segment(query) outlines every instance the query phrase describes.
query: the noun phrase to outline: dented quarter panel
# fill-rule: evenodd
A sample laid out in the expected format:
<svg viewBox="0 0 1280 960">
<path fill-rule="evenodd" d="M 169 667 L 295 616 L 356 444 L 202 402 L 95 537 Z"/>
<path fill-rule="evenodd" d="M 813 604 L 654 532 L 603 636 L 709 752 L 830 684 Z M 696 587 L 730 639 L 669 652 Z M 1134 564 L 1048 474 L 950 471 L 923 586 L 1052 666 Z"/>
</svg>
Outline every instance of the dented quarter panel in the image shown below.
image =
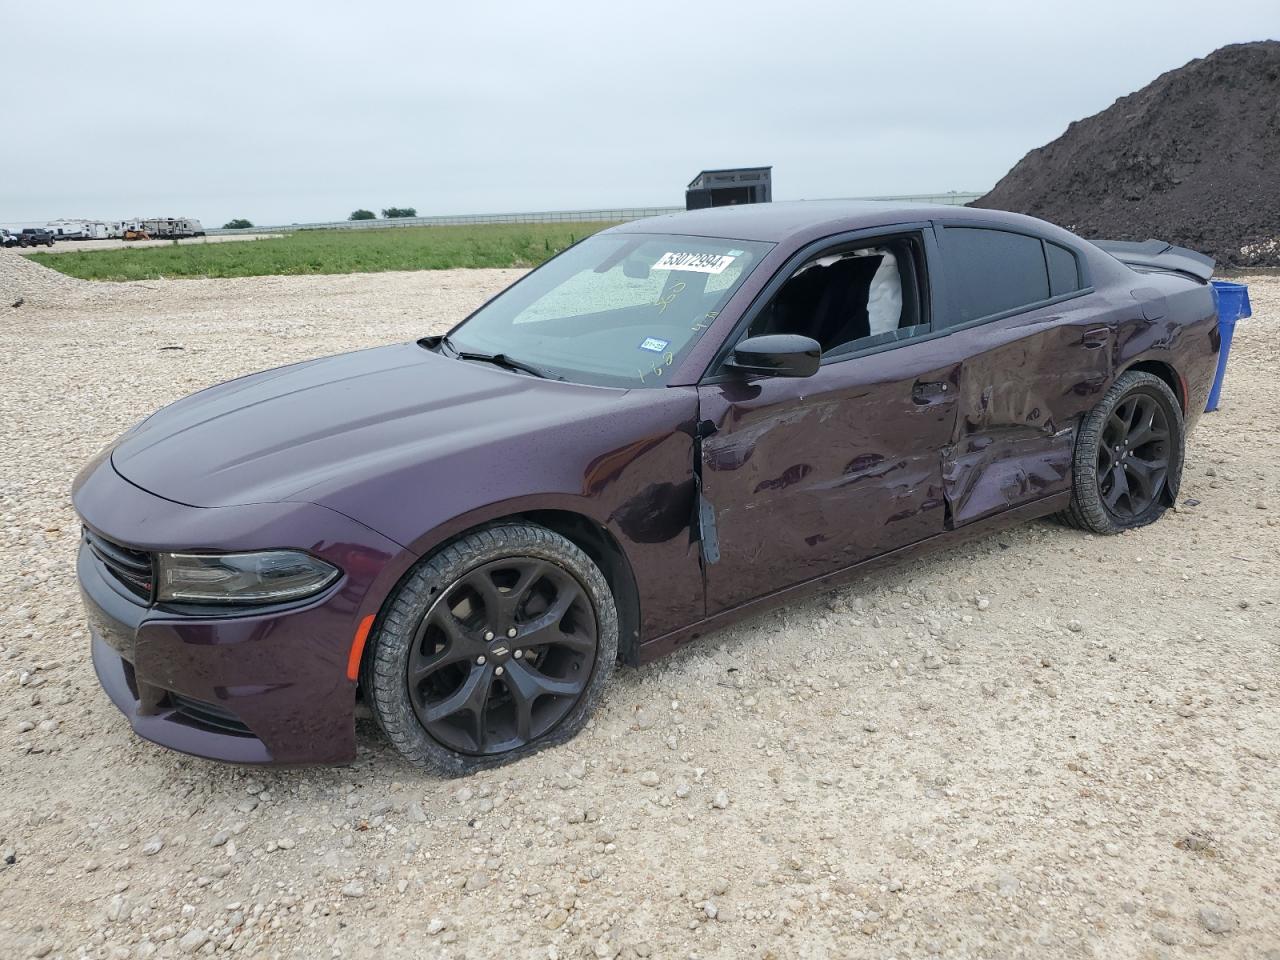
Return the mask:
<svg viewBox="0 0 1280 960">
<path fill-rule="evenodd" d="M 1194 429 L 1203 413 L 1216 370 L 1220 344 L 1216 306 L 1209 286 L 1174 275 L 1150 274 L 1142 278 L 1142 286 L 1132 292 L 1140 307 L 1135 316 L 1132 309 L 1118 326 L 1115 365 L 1118 374 L 1138 363 L 1155 361 L 1166 364 L 1174 370 L 1179 380 L 1179 395 L 1184 405 L 1184 415 L 1188 434 Z M 1160 304 L 1159 311 L 1150 307 L 1153 300 Z"/>
<path fill-rule="evenodd" d="M 907 345 L 887 352 L 825 364 L 814 377 L 802 379 L 768 378 L 707 384 L 700 388 L 700 418 L 715 428 L 702 444 L 702 490 L 714 516 L 719 560 L 706 566 L 708 614 L 713 614 L 793 582 L 822 576 L 877 554 L 927 538 L 945 529 L 939 451 L 953 434 L 960 366 L 944 338 Z M 917 394 L 916 384 L 937 384 L 938 389 Z"/>
</svg>

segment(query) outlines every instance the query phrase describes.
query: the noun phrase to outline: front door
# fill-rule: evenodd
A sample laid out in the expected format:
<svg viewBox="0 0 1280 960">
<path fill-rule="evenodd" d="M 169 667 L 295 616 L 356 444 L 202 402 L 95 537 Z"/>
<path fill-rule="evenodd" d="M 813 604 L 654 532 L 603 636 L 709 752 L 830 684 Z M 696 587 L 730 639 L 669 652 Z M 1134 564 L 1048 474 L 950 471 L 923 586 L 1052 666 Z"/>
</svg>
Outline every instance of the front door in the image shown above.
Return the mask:
<svg viewBox="0 0 1280 960">
<path fill-rule="evenodd" d="M 955 423 L 961 364 L 943 355 L 946 338 L 905 345 L 889 352 L 823 366 L 813 378 L 726 382 L 700 388 L 700 419 L 715 431 L 702 442 L 702 494 L 714 521 L 714 543 L 719 557 L 706 565 L 708 615 L 792 584 L 812 579 L 943 532 L 945 516 L 940 452 L 950 441 Z"/>
<path fill-rule="evenodd" d="M 824 360 L 817 373 L 807 378 L 733 376 L 716 370 L 700 388 L 702 515 L 708 615 L 944 532 L 946 515 L 942 473 L 943 453 L 955 431 L 962 363 L 948 337 L 931 337 L 923 245 L 917 235 L 900 235 L 821 250 L 795 270 L 741 336 L 793 332 L 819 340 Z"/>
</svg>

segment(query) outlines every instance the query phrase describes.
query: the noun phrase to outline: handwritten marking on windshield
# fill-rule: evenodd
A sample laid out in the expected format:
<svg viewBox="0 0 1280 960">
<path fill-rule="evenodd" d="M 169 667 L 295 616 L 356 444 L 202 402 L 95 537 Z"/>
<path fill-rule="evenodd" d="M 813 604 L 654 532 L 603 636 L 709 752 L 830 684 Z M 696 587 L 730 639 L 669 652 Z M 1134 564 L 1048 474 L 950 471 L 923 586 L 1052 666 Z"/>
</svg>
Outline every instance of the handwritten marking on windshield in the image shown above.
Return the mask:
<svg viewBox="0 0 1280 960">
<path fill-rule="evenodd" d="M 648 373 L 654 377 L 660 378 L 666 370 L 672 367 L 674 363 L 674 352 L 668 351 L 662 358 L 662 364 L 654 363 Z M 641 383 L 646 383 L 646 371 L 637 368 L 637 374 Z"/>
<path fill-rule="evenodd" d="M 659 314 L 662 314 L 669 305 L 674 301 L 678 294 L 686 288 L 687 284 L 682 280 L 671 286 L 670 292 L 664 297 L 659 298 L 656 303 Z"/>
<path fill-rule="evenodd" d="M 704 319 L 695 320 L 690 330 L 695 333 L 709 328 L 710 324 L 718 315 L 718 311 L 713 311 L 706 314 Z"/>
</svg>

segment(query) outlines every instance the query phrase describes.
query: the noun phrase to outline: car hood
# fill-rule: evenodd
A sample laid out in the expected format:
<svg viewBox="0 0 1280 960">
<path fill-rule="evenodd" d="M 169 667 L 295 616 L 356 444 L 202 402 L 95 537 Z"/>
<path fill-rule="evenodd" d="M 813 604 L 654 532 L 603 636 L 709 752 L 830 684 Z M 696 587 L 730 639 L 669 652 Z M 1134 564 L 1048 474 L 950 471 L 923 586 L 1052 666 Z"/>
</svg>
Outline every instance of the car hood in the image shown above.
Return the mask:
<svg viewBox="0 0 1280 960">
<path fill-rule="evenodd" d="M 113 466 L 128 482 L 164 498 L 193 506 L 212 507 L 292 500 L 323 502 L 326 495 L 407 463 L 421 463 L 487 444 L 499 447 L 504 439 L 570 420 L 595 417 L 625 396 L 626 391 L 545 380 L 487 365 L 448 358 L 412 343 L 370 349 L 301 363 L 244 377 L 201 391 L 160 410 L 119 441 L 111 456 Z"/>
</svg>

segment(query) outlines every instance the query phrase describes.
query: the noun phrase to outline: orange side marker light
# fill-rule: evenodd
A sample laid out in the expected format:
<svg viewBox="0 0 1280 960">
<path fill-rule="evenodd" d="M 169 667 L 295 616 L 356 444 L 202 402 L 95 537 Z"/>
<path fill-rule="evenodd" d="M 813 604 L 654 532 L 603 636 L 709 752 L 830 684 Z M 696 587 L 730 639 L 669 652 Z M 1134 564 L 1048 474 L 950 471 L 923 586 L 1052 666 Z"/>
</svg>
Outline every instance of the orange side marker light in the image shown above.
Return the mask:
<svg viewBox="0 0 1280 960">
<path fill-rule="evenodd" d="M 374 613 L 363 618 L 355 634 L 349 656 L 347 671 L 347 678 L 352 681 L 357 680 L 363 650 L 375 618 Z"/>
</svg>

